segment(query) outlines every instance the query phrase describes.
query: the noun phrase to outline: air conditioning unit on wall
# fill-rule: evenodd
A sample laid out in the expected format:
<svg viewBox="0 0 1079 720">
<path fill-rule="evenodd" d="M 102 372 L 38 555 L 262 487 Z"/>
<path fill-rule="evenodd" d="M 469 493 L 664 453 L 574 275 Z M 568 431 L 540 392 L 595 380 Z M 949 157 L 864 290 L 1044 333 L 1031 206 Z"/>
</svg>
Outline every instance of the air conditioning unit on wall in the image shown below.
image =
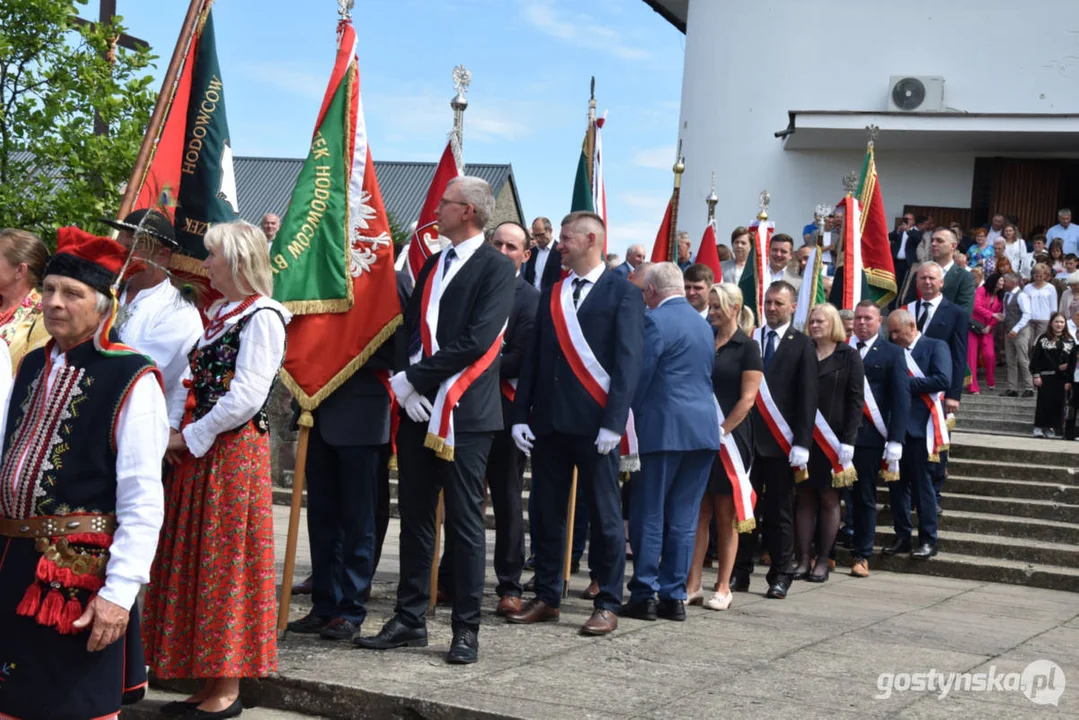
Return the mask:
<svg viewBox="0 0 1079 720">
<path fill-rule="evenodd" d="M 944 110 L 944 78 L 940 76 L 906 76 L 900 75 L 890 77 L 889 88 L 889 111 L 898 112 L 938 112 Z"/>
</svg>

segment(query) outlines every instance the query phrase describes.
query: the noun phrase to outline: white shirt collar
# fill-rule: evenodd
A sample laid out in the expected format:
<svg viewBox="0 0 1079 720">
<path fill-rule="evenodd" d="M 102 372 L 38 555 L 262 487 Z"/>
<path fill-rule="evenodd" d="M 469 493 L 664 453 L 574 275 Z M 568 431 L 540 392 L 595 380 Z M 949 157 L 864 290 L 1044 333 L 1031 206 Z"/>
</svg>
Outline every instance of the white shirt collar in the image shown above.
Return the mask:
<svg viewBox="0 0 1079 720">
<path fill-rule="evenodd" d="M 915 336 L 910 345 L 906 350 L 911 353 L 917 344 L 921 337 L 921 333 L 916 333 Z"/>
<path fill-rule="evenodd" d="M 702 318 L 706 320 L 709 320 L 709 309 L 706 307 L 705 309 L 698 311 Z"/>
<path fill-rule="evenodd" d="M 852 334 L 849 340 L 849 344 L 856 349 L 859 342 L 865 342 L 865 352 L 868 353 L 879 336 L 873 335 L 868 340 L 862 341 L 856 335 Z"/>
<path fill-rule="evenodd" d="M 943 297 L 943 294 L 940 294 L 931 300 L 921 300 L 920 302 L 927 304 L 934 310 L 938 307 Z"/>
<path fill-rule="evenodd" d="M 792 323 L 789 322 L 774 329 L 776 333 L 777 341 L 782 340 Z M 762 330 L 764 339 L 768 338 L 768 332 L 773 329 L 766 325 Z"/>
<path fill-rule="evenodd" d="M 484 234 L 480 233 L 460 243 L 454 247 L 455 254 L 457 259 L 463 262 L 467 260 L 484 242 Z"/>
<path fill-rule="evenodd" d="M 942 270 L 943 274 L 947 274 L 948 271 L 952 268 L 954 264 L 954 260 L 951 260 L 946 266 L 942 266 Z"/>
<path fill-rule="evenodd" d="M 133 299 L 128 299 L 129 294 L 126 286 L 121 295 L 121 304 L 128 305 L 134 305 L 140 303 L 146 299 L 165 292 L 167 286 L 171 287 L 170 279 L 166 278 L 157 284 L 151 287 L 142 290 L 137 293 Z"/>
<path fill-rule="evenodd" d="M 575 271 L 571 271 L 568 278 L 579 278 L 583 277 L 583 279 L 588 280 L 593 286 L 606 269 L 606 265 L 601 261 L 598 265 L 583 276 L 578 275 Z"/>
</svg>

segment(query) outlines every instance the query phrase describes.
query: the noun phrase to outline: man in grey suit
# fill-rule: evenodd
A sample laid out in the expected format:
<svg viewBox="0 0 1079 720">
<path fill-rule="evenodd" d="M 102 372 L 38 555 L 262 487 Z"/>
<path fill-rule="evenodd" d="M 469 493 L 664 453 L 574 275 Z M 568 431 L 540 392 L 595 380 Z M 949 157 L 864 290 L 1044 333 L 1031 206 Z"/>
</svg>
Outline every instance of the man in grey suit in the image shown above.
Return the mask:
<svg viewBox="0 0 1079 720">
<path fill-rule="evenodd" d="M 646 258 L 646 252 L 643 246 L 638 244 L 634 244 L 627 249 L 625 262 L 614 268 L 613 272 L 619 275 L 624 279 L 628 279 L 629 277 Z"/>
</svg>

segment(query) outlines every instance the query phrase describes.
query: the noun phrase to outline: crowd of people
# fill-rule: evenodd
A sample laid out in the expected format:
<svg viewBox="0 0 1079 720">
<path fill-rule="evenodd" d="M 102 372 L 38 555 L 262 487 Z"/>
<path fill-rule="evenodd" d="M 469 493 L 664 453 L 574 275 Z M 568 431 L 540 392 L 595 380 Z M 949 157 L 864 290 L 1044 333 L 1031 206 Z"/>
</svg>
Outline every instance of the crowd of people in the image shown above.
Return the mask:
<svg viewBox="0 0 1079 720">
<path fill-rule="evenodd" d="M 766 555 L 766 598 L 785 599 L 793 581 L 827 582 L 839 541 L 852 548 L 852 576 L 866 577 L 874 550 L 878 487 L 887 486 L 896 540 L 880 552 L 926 561 L 938 553 L 936 522 L 946 472 L 949 421 L 960 405 L 967 368 L 987 363 L 986 381 L 994 388 L 994 332 L 1002 327 L 1012 394 L 1039 391 L 1036 435 L 1074 434 L 1078 275 L 1068 275 L 1069 294 L 1057 293 L 1054 260 L 1035 255 L 1027 278 L 1011 264 L 1018 233 L 997 219 L 964 250 L 958 231 L 907 218 L 892 239 L 904 292 L 886 314 L 870 299 L 842 312 L 825 302 L 809 308 L 803 328 L 793 323 L 808 252 L 785 233 L 771 237 L 762 306 L 747 307 L 737 284 L 747 270 L 751 231 L 736 227 L 721 255 L 722 277 L 690 259 L 688 237 L 678 239 L 678 262 L 648 264 L 642 247 L 630 246 L 624 263 L 605 256 L 605 222 L 590 212 L 571 212 L 560 224 L 503 222 L 487 232 L 496 202 L 489 184 L 464 176 L 448 183 L 437 213 L 444 245 L 414 278 L 398 272 L 401 329 L 316 409 L 306 463 L 312 576 L 294 590 L 312 593 L 312 610 L 288 629 L 375 650 L 424 645 L 440 491 L 445 503 L 445 548 L 439 571 L 439 599 L 453 605 L 448 663 L 476 663 L 485 571 L 484 501 L 489 488 L 496 522 L 497 615 L 526 626 L 559 619 L 568 514 L 575 516 L 573 565 L 580 564 L 587 541 L 592 613 L 580 632 L 605 636 L 621 618 L 685 620 L 687 604 L 725 611 Z M 71 227 L 59 230 L 56 254 L 25 230 L 0 230 L 0 355 L 14 367 L 0 427 L 4 444 L 0 475 L 0 633 L 5 637 L 0 715 L 25 718 L 110 717 L 144 691 L 147 670 L 159 679 L 199 679 L 203 685 L 187 699 L 161 708 L 170 717 L 225 718 L 240 715 L 239 681 L 276 670 L 273 528 L 266 405 L 284 357 L 289 312 L 275 301 L 267 248 L 279 221 L 216 224 L 205 235 L 204 271 L 219 298 L 202 314 L 169 280 L 170 255 L 181 251 L 168 217 L 145 209 L 114 223 L 116 241 Z M 393 617 L 377 632 L 363 632 L 371 586 L 387 531 L 391 447 L 399 469 L 400 577 Z M 1061 243 L 1073 274 L 1079 234 L 1065 211 L 1046 239 Z M 532 473 L 527 540 L 521 499 L 527 457 Z M 709 555 L 716 557 L 716 582 L 708 593 L 702 575 Z M 49 693 L 60 672 L 70 679 L 65 694 Z M 136 597 L 148 585 L 141 613 Z"/>
</svg>

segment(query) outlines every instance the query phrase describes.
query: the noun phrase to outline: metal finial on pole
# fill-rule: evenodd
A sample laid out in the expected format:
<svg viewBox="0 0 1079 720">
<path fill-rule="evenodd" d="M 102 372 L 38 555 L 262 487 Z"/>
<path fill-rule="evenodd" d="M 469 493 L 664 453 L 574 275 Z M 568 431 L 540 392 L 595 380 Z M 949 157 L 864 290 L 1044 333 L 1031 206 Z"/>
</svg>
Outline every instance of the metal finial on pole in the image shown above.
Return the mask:
<svg viewBox="0 0 1079 720">
<path fill-rule="evenodd" d="M 768 208 L 771 200 L 770 193 L 765 189 L 760 192 L 759 197 L 759 211 L 757 217 L 758 221 L 765 222 L 768 218 Z"/>
<path fill-rule="evenodd" d="M 874 124 L 866 125 L 866 130 L 868 138 L 868 147 L 873 149 L 876 139 L 880 131 L 880 127 Z"/>
<path fill-rule="evenodd" d="M 859 176 L 856 170 L 852 169 L 843 176 L 843 184 L 844 190 L 847 195 L 852 195 L 857 189 L 859 180 Z"/>
<path fill-rule="evenodd" d="M 716 173 L 713 171 L 711 175 L 711 189 L 709 194 L 705 200 L 708 207 L 708 223 L 710 224 L 714 221 L 715 213 L 715 208 L 718 203 L 718 197 L 715 191 L 715 187 Z"/>
<path fill-rule="evenodd" d="M 674 186 L 671 201 L 671 217 L 668 242 L 668 257 L 671 262 L 677 261 L 677 239 L 678 213 L 680 198 L 680 188 L 682 175 L 685 169 L 684 160 L 682 153 L 682 142 L 679 138 L 676 160 L 672 168 L 674 175 Z"/>
<path fill-rule="evenodd" d="M 355 0 L 338 0 L 338 10 L 340 21 L 350 21 Z"/>
<path fill-rule="evenodd" d="M 463 168 L 463 115 L 468 106 L 466 94 L 471 83 L 471 72 L 462 65 L 454 66 L 452 77 L 453 83 L 456 93 L 450 104 L 454 112 L 453 137 L 455 158 L 459 167 Z"/>
</svg>

